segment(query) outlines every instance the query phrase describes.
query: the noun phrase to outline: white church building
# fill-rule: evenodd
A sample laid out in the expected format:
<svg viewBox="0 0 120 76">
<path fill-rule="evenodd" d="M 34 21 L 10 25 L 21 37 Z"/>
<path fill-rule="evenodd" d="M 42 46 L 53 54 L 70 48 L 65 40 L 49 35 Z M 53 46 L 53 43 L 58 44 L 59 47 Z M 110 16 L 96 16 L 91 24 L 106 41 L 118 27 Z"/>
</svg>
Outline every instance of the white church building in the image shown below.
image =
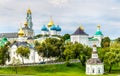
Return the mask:
<svg viewBox="0 0 120 76">
<path fill-rule="evenodd" d="M 93 37 L 89 37 L 89 35 L 84 31 L 83 27 L 81 27 L 77 28 L 77 29 L 71 36 L 71 42 L 75 43 L 76 42 L 80 43 L 84 45 L 88 45 L 88 46 L 92 47 L 93 44 L 95 44 L 99 47 L 101 47 L 101 41 L 103 37 L 103 35 L 100 29 L 100 25 L 98 25 L 97 28 L 97 30 Z"/>
<path fill-rule="evenodd" d="M 23 60 L 22 62 L 22 57 L 18 54 L 16 53 L 18 52 L 16 52 L 19 47 L 28 47 L 30 50 L 29 58 L 23 58 L 25 64 L 26 63 L 36 63 L 40 62 L 40 57 L 37 52 L 38 51 L 34 50 L 34 47 L 29 43 L 30 42 L 29 39 L 28 39 L 25 37 L 24 36 L 24 32 L 21 27 L 18 33 L 18 36 L 17 41 L 12 44 L 9 49 L 10 60 L 8 60 L 7 59 L 6 64 L 13 64 L 14 60 L 14 59 L 19 60 L 20 63 L 18 64 L 22 64 Z M 28 43 L 27 40 L 29 41 Z"/>
<path fill-rule="evenodd" d="M 97 53 L 97 49 L 96 45 L 93 45 L 92 57 L 88 60 L 87 59 L 86 66 L 86 74 L 89 75 L 100 75 L 104 73 L 104 65 L 99 58 Z"/>
</svg>

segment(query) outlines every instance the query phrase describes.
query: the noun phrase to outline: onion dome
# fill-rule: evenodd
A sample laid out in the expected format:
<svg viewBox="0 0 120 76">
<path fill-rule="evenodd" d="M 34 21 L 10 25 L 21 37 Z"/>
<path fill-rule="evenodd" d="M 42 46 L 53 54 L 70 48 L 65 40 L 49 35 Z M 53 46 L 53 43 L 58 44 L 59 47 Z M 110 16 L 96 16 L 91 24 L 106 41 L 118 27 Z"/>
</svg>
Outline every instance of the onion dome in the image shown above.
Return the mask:
<svg viewBox="0 0 120 76">
<path fill-rule="evenodd" d="M 56 30 L 57 31 L 61 31 L 61 27 L 60 29 L 59 25 L 57 25 Z"/>
<path fill-rule="evenodd" d="M 29 8 L 27 11 L 28 14 L 31 14 L 31 10 Z"/>
<path fill-rule="evenodd" d="M 55 30 L 56 32 L 56 26 L 54 25 L 52 25 L 50 29 L 51 30 Z"/>
<path fill-rule="evenodd" d="M 44 25 L 43 26 L 41 29 L 41 31 L 48 31 L 47 27 Z"/>
<path fill-rule="evenodd" d="M 95 34 L 96 35 L 103 35 L 101 31 L 100 30 L 100 25 L 97 26 L 97 30 Z"/>
<path fill-rule="evenodd" d="M 21 27 L 20 30 L 18 32 L 18 36 L 23 36 L 24 34 L 24 32 Z"/>
<path fill-rule="evenodd" d="M 49 24 L 48 22 L 48 27 L 52 27 L 50 26 L 54 25 L 54 23 L 51 17 Z"/>
</svg>

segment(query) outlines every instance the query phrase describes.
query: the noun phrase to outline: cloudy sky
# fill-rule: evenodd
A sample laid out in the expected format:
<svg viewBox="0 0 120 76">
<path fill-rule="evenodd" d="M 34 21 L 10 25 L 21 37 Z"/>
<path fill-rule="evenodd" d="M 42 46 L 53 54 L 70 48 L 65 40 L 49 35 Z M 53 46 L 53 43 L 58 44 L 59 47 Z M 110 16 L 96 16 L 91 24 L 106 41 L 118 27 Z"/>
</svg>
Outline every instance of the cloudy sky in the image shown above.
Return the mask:
<svg viewBox="0 0 120 76">
<path fill-rule="evenodd" d="M 50 19 L 50 17 L 51 15 L 54 22 L 56 25 L 60 25 L 62 28 L 62 34 L 68 33 L 71 34 L 81 25 L 83 26 L 86 32 L 87 33 L 91 36 L 93 36 L 96 30 L 97 25 L 100 24 L 101 24 L 101 29 L 104 35 L 104 36 L 108 36 L 112 38 L 112 39 L 115 38 L 120 37 L 120 0 L 0 0 L 0 33 L 5 32 L 17 32 L 20 25 L 23 25 L 26 17 L 26 11 L 29 7 L 32 11 L 33 23 L 34 24 L 33 28 L 36 34 L 40 33 L 40 32 L 42 25 L 47 25 Z"/>
</svg>

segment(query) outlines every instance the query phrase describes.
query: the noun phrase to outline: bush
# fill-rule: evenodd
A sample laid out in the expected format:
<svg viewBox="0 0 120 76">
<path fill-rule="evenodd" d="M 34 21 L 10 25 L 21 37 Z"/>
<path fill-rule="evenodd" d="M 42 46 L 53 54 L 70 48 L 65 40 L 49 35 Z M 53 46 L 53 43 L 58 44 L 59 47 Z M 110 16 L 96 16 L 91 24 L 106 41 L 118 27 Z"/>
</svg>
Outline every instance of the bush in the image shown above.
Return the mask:
<svg viewBox="0 0 120 76">
<path fill-rule="evenodd" d="M 66 61 L 65 64 L 67 66 L 71 66 L 71 63 L 68 61 Z"/>
</svg>

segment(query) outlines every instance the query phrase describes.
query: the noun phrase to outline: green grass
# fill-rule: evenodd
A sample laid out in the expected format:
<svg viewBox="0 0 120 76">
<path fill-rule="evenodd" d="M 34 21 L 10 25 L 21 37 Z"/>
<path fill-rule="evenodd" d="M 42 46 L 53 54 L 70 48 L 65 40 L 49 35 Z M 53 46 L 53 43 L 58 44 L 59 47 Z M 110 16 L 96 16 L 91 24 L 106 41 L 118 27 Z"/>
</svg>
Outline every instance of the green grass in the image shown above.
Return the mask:
<svg viewBox="0 0 120 76">
<path fill-rule="evenodd" d="M 80 63 L 74 63 L 76 64 L 72 64 L 72 65 L 68 67 L 64 65 L 66 64 L 61 64 L 49 65 L 45 65 L 31 66 L 17 67 L 18 72 L 17 75 L 16 75 L 15 68 L 11 67 L 4 68 L 0 68 L 0 74 L 6 74 L 10 76 L 11 75 L 12 76 L 12 75 L 17 76 L 28 75 L 32 76 L 30 75 L 35 76 L 86 76 L 85 73 L 85 67 L 81 66 Z M 120 75 L 119 71 L 120 72 L 117 68 L 117 70 L 114 70 L 112 74 L 105 74 L 102 76 L 116 76 Z"/>
</svg>

